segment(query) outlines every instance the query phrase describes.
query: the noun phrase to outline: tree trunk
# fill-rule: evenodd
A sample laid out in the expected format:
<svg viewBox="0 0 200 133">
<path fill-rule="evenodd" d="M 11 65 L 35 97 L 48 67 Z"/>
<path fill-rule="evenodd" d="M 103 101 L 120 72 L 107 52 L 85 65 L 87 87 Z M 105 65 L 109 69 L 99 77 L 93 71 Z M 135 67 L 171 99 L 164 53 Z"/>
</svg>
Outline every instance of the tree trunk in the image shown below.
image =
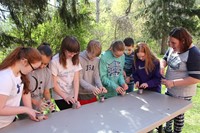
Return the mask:
<svg viewBox="0 0 200 133">
<path fill-rule="evenodd" d="M 99 20 L 99 16 L 100 12 L 99 5 L 100 0 L 96 0 L 96 21 L 98 24 Z"/>
<path fill-rule="evenodd" d="M 168 46 L 167 44 L 167 40 L 168 36 L 167 35 L 163 35 L 162 37 L 161 46 L 161 50 L 160 54 L 162 55 L 165 54 L 166 51 Z"/>
</svg>

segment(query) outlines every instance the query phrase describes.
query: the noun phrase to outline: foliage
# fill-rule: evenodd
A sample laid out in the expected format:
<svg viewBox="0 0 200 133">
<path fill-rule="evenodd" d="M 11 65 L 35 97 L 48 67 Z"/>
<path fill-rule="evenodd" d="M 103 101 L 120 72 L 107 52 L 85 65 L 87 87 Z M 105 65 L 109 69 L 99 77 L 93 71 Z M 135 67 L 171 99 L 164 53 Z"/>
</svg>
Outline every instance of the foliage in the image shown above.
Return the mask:
<svg viewBox="0 0 200 133">
<path fill-rule="evenodd" d="M 153 0 L 149 2 L 151 3 L 146 3 L 146 8 L 140 14 L 146 18 L 145 24 L 146 26 L 144 31 L 148 31 L 151 37 L 157 40 L 162 39 L 162 47 L 166 47 L 167 37 L 168 34 L 171 29 L 175 27 L 184 27 L 188 29 L 189 31 L 193 33 L 198 30 L 199 27 L 197 27 L 200 15 L 200 8 L 195 7 L 195 0 L 189 0 L 191 1 L 185 0 L 178 0 L 174 1 L 164 0 Z M 161 49 L 161 53 L 164 53 L 165 49 Z"/>
<path fill-rule="evenodd" d="M 85 20 L 89 20 L 88 14 L 90 13 L 90 9 L 89 11 L 86 5 L 88 5 L 89 4 L 87 0 L 82 0 L 77 2 L 74 0 L 59 0 L 58 3 L 58 7 L 55 8 L 55 10 L 52 10 L 49 6 L 48 0 L 21 0 L 17 1 L 9 0 L 2 0 L 0 3 L 1 5 L 0 10 L 4 19 L 10 18 L 9 19 L 10 26 L 11 25 L 13 25 L 11 30 L 4 32 L 1 31 L 0 35 L 1 45 L 2 46 L 7 47 L 14 43 L 16 43 L 19 45 L 28 45 L 33 46 L 37 45 L 37 43 L 32 37 L 32 33 L 39 25 L 43 25 L 46 22 L 51 21 L 52 14 L 49 14 L 49 11 L 55 11 L 56 9 L 61 19 L 68 28 L 68 29 L 80 26 Z M 8 16 L 4 14 L 9 13 Z"/>
</svg>

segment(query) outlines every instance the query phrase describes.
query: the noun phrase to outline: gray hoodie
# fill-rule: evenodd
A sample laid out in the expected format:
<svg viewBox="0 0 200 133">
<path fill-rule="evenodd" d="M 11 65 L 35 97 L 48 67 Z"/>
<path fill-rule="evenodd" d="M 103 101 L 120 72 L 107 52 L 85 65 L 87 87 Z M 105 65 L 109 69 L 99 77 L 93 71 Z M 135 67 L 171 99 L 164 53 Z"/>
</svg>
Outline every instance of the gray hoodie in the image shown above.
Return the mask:
<svg viewBox="0 0 200 133">
<path fill-rule="evenodd" d="M 92 91 L 97 87 L 102 87 L 102 84 L 100 79 L 99 70 L 99 58 L 95 58 L 94 60 L 89 60 L 87 56 L 87 51 L 85 50 L 81 52 L 79 57 L 81 66 L 82 66 L 82 70 L 80 72 L 80 81 L 79 98 L 82 100 L 86 100 L 91 98 L 95 96 L 92 93 Z"/>
</svg>

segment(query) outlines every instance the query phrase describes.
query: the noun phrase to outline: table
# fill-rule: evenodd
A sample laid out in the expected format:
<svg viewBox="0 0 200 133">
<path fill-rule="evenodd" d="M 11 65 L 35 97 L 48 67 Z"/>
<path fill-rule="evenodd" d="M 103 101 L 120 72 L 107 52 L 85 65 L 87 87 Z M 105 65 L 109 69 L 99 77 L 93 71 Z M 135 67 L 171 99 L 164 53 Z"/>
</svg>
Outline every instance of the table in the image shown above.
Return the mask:
<svg viewBox="0 0 200 133">
<path fill-rule="evenodd" d="M 103 103 L 97 102 L 85 105 L 84 105 L 79 109 L 69 109 L 51 114 L 48 120 L 44 120 L 40 122 L 35 122 L 29 119 L 17 121 L 6 127 L 2 129 L 0 129 L 0 133 L 145 133 L 152 130 L 173 118 L 184 112 L 192 107 L 192 102 L 183 100 L 171 97 L 161 94 L 154 92 L 144 91 L 142 95 L 138 94 L 135 92 L 128 94 L 124 96 L 119 96 L 107 99 Z"/>
</svg>

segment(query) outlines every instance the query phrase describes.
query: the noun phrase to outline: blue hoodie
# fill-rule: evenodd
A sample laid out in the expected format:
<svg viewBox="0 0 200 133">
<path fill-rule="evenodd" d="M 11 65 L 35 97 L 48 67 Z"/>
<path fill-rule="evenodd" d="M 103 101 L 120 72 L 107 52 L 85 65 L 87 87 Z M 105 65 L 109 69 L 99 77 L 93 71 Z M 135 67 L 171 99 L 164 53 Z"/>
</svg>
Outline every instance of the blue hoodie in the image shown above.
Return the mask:
<svg viewBox="0 0 200 133">
<path fill-rule="evenodd" d="M 138 80 L 140 85 L 143 83 L 147 83 L 148 84 L 148 88 L 145 89 L 148 90 L 149 90 L 161 93 L 161 80 L 160 67 L 160 63 L 158 62 L 154 62 L 155 66 L 154 70 L 148 74 L 146 73 L 145 68 L 145 61 L 144 61 L 137 59 L 136 64 L 136 70 L 134 64 L 133 66 L 133 75 L 132 75 L 134 79 L 135 84 Z"/>
</svg>

